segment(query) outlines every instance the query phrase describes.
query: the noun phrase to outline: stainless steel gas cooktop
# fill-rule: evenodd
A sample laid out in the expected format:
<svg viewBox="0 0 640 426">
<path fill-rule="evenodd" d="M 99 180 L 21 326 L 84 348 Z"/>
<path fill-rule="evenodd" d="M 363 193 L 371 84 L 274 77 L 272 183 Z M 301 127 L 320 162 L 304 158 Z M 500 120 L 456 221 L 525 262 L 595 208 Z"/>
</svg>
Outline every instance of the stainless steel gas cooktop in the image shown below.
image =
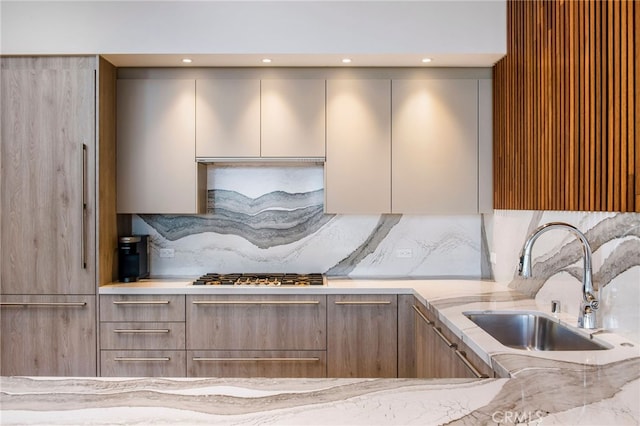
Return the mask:
<svg viewBox="0 0 640 426">
<path fill-rule="evenodd" d="M 325 284 L 324 275 L 319 273 L 300 274 L 290 273 L 237 273 L 225 274 L 207 273 L 192 283 L 195 285 L 207 285 L 218 286 L 218 285 L 235 286 L 321 286 Z"/>
</svg>

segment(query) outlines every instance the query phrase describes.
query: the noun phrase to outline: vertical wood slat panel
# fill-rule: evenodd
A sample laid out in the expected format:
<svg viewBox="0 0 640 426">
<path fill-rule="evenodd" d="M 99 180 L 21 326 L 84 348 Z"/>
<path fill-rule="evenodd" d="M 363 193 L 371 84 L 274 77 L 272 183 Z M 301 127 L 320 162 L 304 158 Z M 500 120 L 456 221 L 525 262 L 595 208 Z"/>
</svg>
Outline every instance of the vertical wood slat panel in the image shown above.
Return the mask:
<svg viewBox="0 0 640 426">
<path fill-rule="evenodd" d="M 629 48 L 629 52 L 634 52 L 633 67 L 633 80 L 635 88 L 634 93 L 634 110 L 632 115 L 633 133 L 628 139 L 634 142 L 629 146 L 636 153 L 630 152 L 629 161 L 635 160 L 634 166 L 629 166 L 630 180 L 635 180 L 635 190 L 631 193 L 635 193 L 635 211 L 640 211 L 640 172 L 637 171 L 640 164 L 640 66 L 638 63 L 640 60 L 640 31 L 635 30 L 640 24 L 640 6 L 636 2 L 632 2 L 634 20 L 629 26 L 629 32 L 633 34 L 629 38 L 634 40 L 634 48 Z M 630 174 L 632 170 L 636 170 L 634 174 Z"/>
<path fill-rule="evenodd" d="M 617 0 L 555 1 L 534 0 L 526 2 L 507 0 L 507 55 L 494 67 L 494 208 L 499 209 L 622 211 L 640 211 L 640 158 L 638 113 L 640 109 L 639 68 L 640 36 L 636 28 L 640 23 L 640 7 L 637 3 Z"/>
</svg>

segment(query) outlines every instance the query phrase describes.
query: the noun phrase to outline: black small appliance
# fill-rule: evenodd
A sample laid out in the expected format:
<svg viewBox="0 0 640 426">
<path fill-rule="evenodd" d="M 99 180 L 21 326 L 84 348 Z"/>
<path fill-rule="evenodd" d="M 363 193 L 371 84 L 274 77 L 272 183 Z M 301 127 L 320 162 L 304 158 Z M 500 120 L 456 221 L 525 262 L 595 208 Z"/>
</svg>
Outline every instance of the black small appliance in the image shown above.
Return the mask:
<svg viewBox="0 0 640 426">
<path fill-rule="evenodd" d="M 124 236 L 119 238 L 118 252 L 119 268 L 119 282 L 134 282 L 138 280 L 149 276 L 149 256 L 148 235 L 136 235 L 132 236 Z"/>
</svg>

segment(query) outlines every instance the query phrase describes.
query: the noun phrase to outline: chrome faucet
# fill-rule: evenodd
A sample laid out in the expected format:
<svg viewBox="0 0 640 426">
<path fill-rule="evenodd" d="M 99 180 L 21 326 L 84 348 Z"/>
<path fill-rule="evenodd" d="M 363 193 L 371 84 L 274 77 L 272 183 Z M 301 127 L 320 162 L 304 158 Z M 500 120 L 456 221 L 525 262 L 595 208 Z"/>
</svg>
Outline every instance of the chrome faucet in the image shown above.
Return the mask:
<svg viewBox="0 0 640 426">
<path fill-rule="evenodd" d="M 582 286 L 582 291 L 583 295 L 578 320 L 578 327 L 589 329 L 597 328 L 597 322 L 596 311 L 599 307 L 599 302 L 595 296 L 592 280 L 592 272 L 591 259 L 592 253 L 591 248 L 584 234 L 572 225 L 561 222 L 551 222 L 537 228 L 527 239 L 521 252 L 519 266 L 519 274 L 526 278 L 532 277 L 531 255 L 533 244 L 541 234 L 552 229 L 564 229 L 570 231 L 581 241 L 583 249 L 584 267 Z"/>
</svg>

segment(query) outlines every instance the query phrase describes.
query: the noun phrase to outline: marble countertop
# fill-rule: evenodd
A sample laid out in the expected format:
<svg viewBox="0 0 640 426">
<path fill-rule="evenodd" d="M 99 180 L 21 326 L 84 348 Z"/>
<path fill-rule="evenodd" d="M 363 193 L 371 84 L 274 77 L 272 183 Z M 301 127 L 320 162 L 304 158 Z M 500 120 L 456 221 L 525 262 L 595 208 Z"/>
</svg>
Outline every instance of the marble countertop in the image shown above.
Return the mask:
<svg viewBox="0 0 640 426">
<path fill-rule="evenodd" d="M 100 294 L 318 294 L 335 294 L 356 293 L 377 294 L 381 293 L 414 294 L 422 303 L 431 308 L 446 325 L 484 361 L 505 376 L 513 375 L 514 367 L 496 355 L 507 355 L 522 356 L 524 351 L 503 346 L 462 314 L 467 311 L 501 310 L 542 312 L 551 317 L 550 308 L 539 306 L 534 299 L 528 298 L 502 284 L 491 281 L 470 280 L 382 279 L 329 278 L 325 287 L 254 287 L 194 286 L 191 279 L 144 280 L 128 284 L 116 283 L 100 287 Z M 574 328 L 576 332 L 587 335 L 591 332 L 598 331 L 593 339 L 613 348 L 601 351 L 560 351 L 526 352 L 526 357 L 592 365 L 602 365 L 640 356 L 640 342 L 630 342 L 624 337 L 602 330 L 584 330 L 576 328 L 577 316 L 561 313 L 552 317 L 559 322 Z"/>
<path fill-rule="evenodd" d="M 357 425 L 508 424 L 547 424 L 640 425 L 640 345 L 610 332 L 599 332 L 595 338 L 613 349 L 598 351 L 530 352 L 504 347 L 461 314 L 470 310 L 528 310 L 548 312 L 533 301 L 500 284 L 486 281 L 444 280 L 376 280 L 330 279 L 327 286 L 317 289 L 277 289 L 286 292 L 362 293 L 387 292 L 413 294 L 429 307 L 474 351 L 499 371 L 510 374 L 510 379 L 322 379 L 66 378 L 1 377 L 0 424 L 52 424 L 71 425 L 140 424 Z M 212 294 L 212 289 L 195 289 L 185 280 L 163 280 L 100 287 L 100 294 Z M 573 326 L 577 318 L 561 313 L 556 320 Z M 239 293 L 245 288 L 221 291 Z"/>
</svg>

